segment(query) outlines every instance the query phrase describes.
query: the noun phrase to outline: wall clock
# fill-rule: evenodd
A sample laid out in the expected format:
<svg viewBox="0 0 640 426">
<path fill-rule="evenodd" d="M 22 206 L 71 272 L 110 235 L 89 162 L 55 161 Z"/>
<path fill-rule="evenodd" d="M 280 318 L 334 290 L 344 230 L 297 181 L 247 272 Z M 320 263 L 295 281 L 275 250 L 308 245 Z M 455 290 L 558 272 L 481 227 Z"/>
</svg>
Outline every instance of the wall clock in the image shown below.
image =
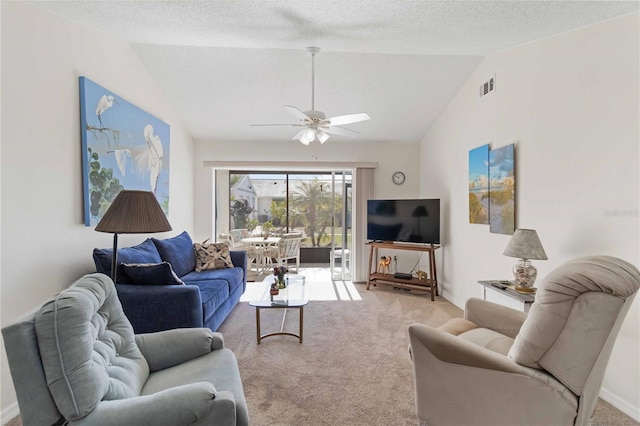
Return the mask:
<svg viewBox="0 0 640 426">
<path fill-rule="evenodd" d="M 395 171 L 392 176 L 392 180 L 396 185 L 400 185 L 404 183 L 406 178 L 404 173 L 400 171 Z"/>
</svg>

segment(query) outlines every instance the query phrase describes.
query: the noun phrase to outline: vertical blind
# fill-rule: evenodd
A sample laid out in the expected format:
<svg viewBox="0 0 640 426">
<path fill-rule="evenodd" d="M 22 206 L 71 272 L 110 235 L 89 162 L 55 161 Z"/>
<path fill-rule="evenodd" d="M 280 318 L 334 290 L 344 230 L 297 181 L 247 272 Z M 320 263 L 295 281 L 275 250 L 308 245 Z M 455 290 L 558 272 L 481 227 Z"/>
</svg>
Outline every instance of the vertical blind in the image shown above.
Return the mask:
<svg viewBox="0 0 640 426">
<path fill-rule="evenodd" d="M 354 263 L 353 270 L 352 281 L 357 282 L 363 282 L 368 280 L 368 248 L 366 244 L 367 200 L 374 198 L 375 188 L 374 182 L 375 172 L 375 168 L 356 168 L 354 180 L 354 196 L 355 204 L 354 208 L 355 218 L 353 226 L 353 256 L 352 260 Z"/>
</svg>

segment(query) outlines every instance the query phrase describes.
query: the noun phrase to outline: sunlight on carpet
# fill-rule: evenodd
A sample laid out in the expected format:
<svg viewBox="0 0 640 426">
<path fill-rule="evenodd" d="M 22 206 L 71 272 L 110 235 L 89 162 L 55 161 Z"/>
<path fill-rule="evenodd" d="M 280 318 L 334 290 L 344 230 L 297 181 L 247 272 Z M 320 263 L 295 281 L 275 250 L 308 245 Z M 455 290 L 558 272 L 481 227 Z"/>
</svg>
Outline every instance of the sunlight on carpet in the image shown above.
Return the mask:
<svg viewBox="0 0 640 426">
<path fill-rule="evenodd" d="M 309 291 L 309 301 L 361 301 L 362 298 L 354 284 L 350 281 L 337 280 L 333 281 L 330 273 L 327 268 L 307 267 L 300 267 L 299 275 L 305 276 L 305 281 Z M 259 300 L 268 290 L 268 284 L 262 281 L 269 275 L 262 275 L 257 277 L 255 282 L 248 282 L 245 293 L 241 297 L 240 302 L 248 302 L 252 300 Z"/>
</svg>

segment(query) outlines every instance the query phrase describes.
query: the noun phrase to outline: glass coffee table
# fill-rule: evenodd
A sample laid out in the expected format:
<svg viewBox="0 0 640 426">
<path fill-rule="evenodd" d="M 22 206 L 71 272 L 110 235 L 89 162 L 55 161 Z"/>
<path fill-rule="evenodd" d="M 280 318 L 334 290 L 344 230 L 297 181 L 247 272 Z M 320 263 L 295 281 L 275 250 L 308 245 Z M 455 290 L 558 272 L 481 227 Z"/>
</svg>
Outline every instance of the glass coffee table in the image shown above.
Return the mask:
<svg viewBox="0 0 640 426">
<path fill-rule="evenodd" d="M 301 344 L 303 341 L 303 312 L 304 306 L 309 302 L 308 289 L 305 283 L 305 277 L 293 274 L 289 274 L 284 277 L 288 287 L 279 290 L 278 295 L 270 295 L 270 288 L 275 279 L 273 275 L 267 277 L 263 282 L 265 285 L 265 289 L 260 299 L 249 302 L 250 306 L 256 307 L 256 317 L 257 343 L 260 344 L 262 339 L 273 336 L 280 335 L 296 336 Z M 285 309 L 279 333 L 278 331 L 261 335 L 260 309 Z M 286 311 L 291 308 L 295 308 L 299 310 L 299 334 L 284 331 L 284 325 L 286 317 Z"/>
</svg>

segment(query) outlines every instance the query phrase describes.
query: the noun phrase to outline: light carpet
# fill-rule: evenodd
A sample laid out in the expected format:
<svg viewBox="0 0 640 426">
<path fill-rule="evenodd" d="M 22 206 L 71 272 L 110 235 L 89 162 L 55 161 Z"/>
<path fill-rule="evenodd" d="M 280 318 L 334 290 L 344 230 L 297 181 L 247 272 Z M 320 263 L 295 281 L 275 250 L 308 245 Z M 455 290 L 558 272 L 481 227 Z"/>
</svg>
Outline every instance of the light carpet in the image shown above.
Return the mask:
<svg viewBox="0 0 640 426">
<path fill-rule="evenodd" d="M 368 292 L 362 284 L 351 285 L 357 292 L 351 300 L 311 301 L 304 310 L 304 343 L 292 337 L 282 336 L 271 337 L 256 345 L 255 309 L 241 301 L 221 327 L 226 346 L 232 349 L 237 356 L 245 390 L 252 425 L 416 425 L 412 365 L 408 352 L 408 325 L 417 322 L 438 327 L 452 317 L 462 317 L 462 311 L 441 297 L 431 302 L 429 296 L 383 286 L 374 287 Z M 639 424 L 600 400 L 593 425 L 625 425 Z M 283 310 L 261 310 L 263 333 L 280 329 Z M 284 330 L 296 331 L 298 326 L 298 310 L 288 310 Z M 337 294 L 341 283 L 325 284 L 334 287 Z M 318 294 L 328 295 L 330 291 L 319 291 Z M 308 285 L 322 285 L 316 281 Z M 260 283 L 248 283 L 253 286 Z"/>
</svg>

